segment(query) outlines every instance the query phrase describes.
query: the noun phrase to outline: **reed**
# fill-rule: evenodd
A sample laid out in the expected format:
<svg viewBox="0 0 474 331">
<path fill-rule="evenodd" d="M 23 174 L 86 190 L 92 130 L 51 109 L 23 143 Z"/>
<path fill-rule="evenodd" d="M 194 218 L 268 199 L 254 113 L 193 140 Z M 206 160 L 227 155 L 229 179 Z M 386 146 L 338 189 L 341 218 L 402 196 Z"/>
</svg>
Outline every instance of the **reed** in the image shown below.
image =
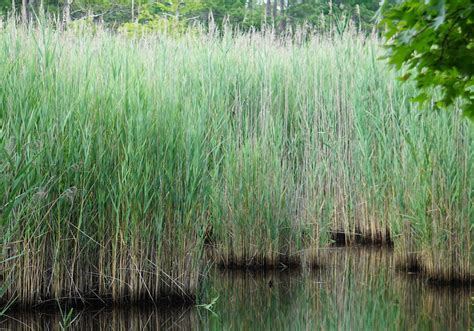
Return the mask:
<svg viewBox="0 0 474 331">
<path fill-rule="evenodd" d="M 209 150 L 205 143 L 206 127 L 198 124 L 206 118 L 200 115 L 200 108 L 189 111 L 193 104 L 182 98 L 186 84 L 180 84 L 184 76 L 157 54 L 149 42 L 138 47 L 132 42 L 108 35 L 75 37 L 46 27 L 28 28 L 11 25 L 1 31 L 2 59 L 2 117 L 2 254 L 5 282 L 8 286 L 6 296 L 22 304 L 31 304 L 64 298 L 76 301 L 95 299 L 128 302 L 166 297 L 193 300 L 201 270 L 202 234 L 208 207 L 207 157 Z M 161 86 L 170 86 L 166 92 Z"/>
<path fill-rule="evenodd" d="M 270 31 L 243 33 L 227 30 L 220 35 L 196 31 L 175 36 L 159 34 L 133 38 L 97 29 L 93 31 L 59 30 L 45 23 L 23 27 L 9 21 L 0 26 L 0 122 L 1 270 L 7 298 L 28 304 L 60 299 L 86 300 L 97 297 L 121 303 L 166 297 L 193 299 L 203 267 L 203 248 L 205 239 L 213 245 L 213 260 L 226 266 L 271 268 L 291 264 L 319 264 L 319 249 L 331 242 L 331 236 L 340 232 L 347 243 L 359 240 L 381 243 L 394 242 L 401 262 L 404 256 L 414 256 L 431 278 L 470 280 L 471 276 L 473 200 L 472 169 L 474 132 L 458 112 L 440 113 L 418 110 L 408 99 L 415 87 L 398 85 L 394 74 L 379 60 L 379 39 L 349 30 L 341 34 L 316 34 L 298 31 L 292 36 L 278 37 Z"/>
<path fill-rule="evenodd" d="M 395 190 L 399 204 L 399 219 L 400 239 L 396 242 L 397 262 L 402 268 L 422 270 L 432 281 L 471 283 L 474 275 L 472 260 L 473 252 L 473 234 L 472 221 L 474 217 L 473 150 L 473 129 L 457 118 L 441 113 L 442 120 L 434 120 L 421 114 L 407 128 L 404 134 L 408 143 L 402 147 L 400 161 L 394 169 L 395 173 L 404 174 L 404 181 L 398 181 Z M 422 127 L 420 132 L 420 120 L 428 124 L 430 129 Z"/>
</svg>

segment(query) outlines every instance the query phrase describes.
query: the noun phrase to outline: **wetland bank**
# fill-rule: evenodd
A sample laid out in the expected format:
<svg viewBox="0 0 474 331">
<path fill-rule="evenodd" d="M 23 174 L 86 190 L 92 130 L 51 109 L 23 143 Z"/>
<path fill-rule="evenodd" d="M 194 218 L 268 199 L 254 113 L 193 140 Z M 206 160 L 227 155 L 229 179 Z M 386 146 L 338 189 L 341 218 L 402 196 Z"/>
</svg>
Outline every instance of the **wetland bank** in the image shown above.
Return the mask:
<svg viewBox="0 0 474 331">
<path fill-rule="evenodd" d="M 473 275 L 472 250 L 474 130 L 471 123 L 458 112 L 433 112 L 409 101 L 416 87 L 396 81 L 397 74 L 377 59 L 381 54 L 379 38 L 350 30 L 340 34 L 295 33 L 292 37 L 280 37 L 271 32 L 214 32 L 192 31 L 175 36 L 160 34 L 134 38 L 104 31 L 63 31 L 47 25 L 26 27 L 7 21 L 0 24 L 0 140 L 1 268 L 2 305 L 20 309 L 2 322 L 11 327 L 57 325 L 67 322 L 78 328 L 114 324 L 118 330 L 139 327 L 247 328 L 253 325 L 290 327 L 294 321 L 300 328 L 356 329 L 413 328 L 466 329 L 472 322 L 469 290 Z M 50 302 L 87 305 L 94 300 L 122 306 L 119 310 L 75 311 L 71 322 L 63 312 L 33 313 L 24 310 Z M 168 311 L 136 308 L 143 304 L 165 300 L 206 305 L 218 297 L 216 304 Z M 360 242 L 380 244 L 380 250 L 350 247 Z M 332 248 L 334 238 L 342 238 L 348 248 Z M 214 265 L 235 270 L 220 273 L 209 266 Z M 248 273 L 234 269 L 260 269 L 263 273 Z M 417 278 L 406 272 L 417 269 Z"/>
<path fill-rule="evenodd" d="M 292 270 L 252 271 L 230 271 L 214 268 L 209 274 L 200 297 L 206 303 L 215 302 L 208 310 L 202 307 L 182 306 L 167 308 L 145 305 L 129 307 L 98 307 L 83 309 L 74 309 L 69 319 L 64 318 L 65 313 L 42 309 L 15 311 L 8 314 L 9 318 L 0 318 L 0 327 L 13 330 L 42 329 L 59 329 L 62 325 L 74 330 L 197 330 L 268 330 L 273 329 L 308 330 L 466 330 L 473 322 L 470 292 L 467 288 L 433 286 L 416 275 L 396 271 L 393 252 L 387 249 L 354 247 L 350 248 L 333 248 L 327 251 L 327 267 L 304 272 Z"/>
</svg>

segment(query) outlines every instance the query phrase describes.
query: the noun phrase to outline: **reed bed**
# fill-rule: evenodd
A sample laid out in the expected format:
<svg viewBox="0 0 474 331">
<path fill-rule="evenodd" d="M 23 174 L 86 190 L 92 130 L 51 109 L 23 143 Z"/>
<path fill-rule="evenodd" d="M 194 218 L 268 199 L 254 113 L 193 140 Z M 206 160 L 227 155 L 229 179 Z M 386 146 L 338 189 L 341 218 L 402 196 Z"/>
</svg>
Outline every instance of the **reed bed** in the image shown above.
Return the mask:
<svg viewBox="0 0 474 331">
<path fill-rule="evenodd" d="M 474 130 L 458 111 L 437 113 L 417 109 L 407 100 L 415 92 L 413 86 L 400 86 L 382 61 L 378 61 L 380 40 L 349 30 L 342 34 L 318 34 L 298 32 L 285 38 L 269 32 L 190 32 L 176 37 L 161 34 L 132 38 L 97 29 L 92 32 L 62 31 L 46 24 L 24 27 L 6 21 L 0 29 L 0 121 L 1 271 L 7 298 L 30 304 L 65 298 L 84 301 L 94 297 L 123 303 L 167 297 L 193 298 L 202 272 L 204 241 L 213 246 L 213 260 L 225 266 L 272 268 L 292 264 L 318 264 L 319 249 L 331 242 L 331 236 L 349 243 L 359 240 L 378 243 L 394 242 L 401 265 L 407 266 L 407 255 L 434 279 L 463 280 L 472 279 L 473 153 Z"/>
<path fill-rule="evenodd" d="M 457 118 L 440 114 L 442 119 L 427 118 L 422 115 L 412 123 L 415 127 L 408 127 L 404 133 L 404 138 L 407 143 L 401 146 L 399 161 L 394 169 L 395 176 L 403 176 L 404 180 L 397 181 L 393 188 L 396 193 L 398 221 L 400 236 L 395 242 L 397 254 L 397 264 L 405 269 L 422 270 L 431 280 L 439 282 L 450 282 L 471 283 L 473 278 L 473 230 L 472 223 L 474 219 L 473 144 L 474 133 L 472 124 L 467 126 Z M 431 128 L 420 125 L 420 120 Z"/>
<path fill-rule="evenodd" d="M 22 304 L 32 304 L 65 298 L 78 301 L 94 299 L 128 302 L 169 297 L 193 301 L 202 265 L 203 225 L 207 218 L 209 182 L 207 168 L 209 149 L 206 145 L 206 127 L 198 124 L 207 118 L 200 115 L 202 108 L 194 108 L 190 99 L 182 99 L 186 89 L 184 67 L 168 67 L 163 53 L 161 57 L 147 43 L 136 49 L 134 44 L 109 35 L 78 37 L 43 27 L 26 29 L 22 27 L 10 26 L 1 31 L 2 59 L 1 67 L 2 151 L 2 256 L 5 282 L 8 286 L 6 296 Z M 162 90 L 162 84 L 171 88 Z"/>
</svg>

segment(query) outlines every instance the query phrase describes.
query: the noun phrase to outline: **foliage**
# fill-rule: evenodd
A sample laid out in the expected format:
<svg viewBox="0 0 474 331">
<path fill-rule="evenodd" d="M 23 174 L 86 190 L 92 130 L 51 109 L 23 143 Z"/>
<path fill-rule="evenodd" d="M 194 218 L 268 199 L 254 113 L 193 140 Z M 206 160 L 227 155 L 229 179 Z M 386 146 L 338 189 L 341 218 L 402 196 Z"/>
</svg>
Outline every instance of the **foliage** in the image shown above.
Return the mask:
<svg viewBox="0 0 474 331">
<path fill-rule="evenodd" d="M 157 32 L 170 34 L 176 36 L 186 32 L 186 22 L 180 19 L 178 15 L 176 15 L 177 8 L 158 2 L 152 4 L 143 6 L 137 21 L 124 23 L 119 29 L 119 31 L 124 32 L 129 35 L 137 35 L 139 36 L 150 33 L 157 33 Z"/>
<path fill-rule="evenodd" d="M 184 34 L 178 38 L 157 34 L 131 40 L 105 30 L 78 36 L 74 30 L 18 25 L 10 21 L 0 31 L 0 154 L 0 261 L 8 261 L 7 298 L 18 296 L 19 302 L 35 302 L 64 297 L 82 297 L 97 293 L 115 300 L 134 301 L 171 294 L 194 295 L 202 272 L 202 250 L 205 240 L 213 244 L 215 260 L 228 265 L 276 267 L 282 263 L 319 262 L 317 254 L 335 231 L 345 232 L 348 242 L 360 238 L 384 243 L 392 238 L 398 251 L 419 252 L 421 262 L 433 278 L 467 280 L 471 274 L 473 200 L 474 133 L 457 113 L 413 112 L 407 97 L 415 92 L 414 84 L 398 84 L 393 73 L 379 60 L 379 39 L 349 30 L 341 34 L 310 33 L 304 44 L 270 31 L 226 34 Z"/>
<path fill-rule="evenodd" d="M 385 4 L 382 8 L 383 17 L 380 22 L 380 26 L 385 28 L 385 33 L 387 53 L 386 57 L 392 65 L 399 69 L 405 66 L 409 69 L 400 79 L 405 80 L 412 76 L 421 92 L 413 100 L 420 103 L 430 101 L 434 93 L 433 87 L 439 87 L 442 93 L 442 97 L 434 103 L 439 109 L 452 105 L 458 97 L 463 100 L 463 113 L 474 121 L 474 2 L 470 0 L 409 0 L 393 5 Z"/>
<path fill-rule="evenodd" d="M 370 32 L 373 28 L 373 18 L 378 6 L 377 0 L 339 0 L 334 2 L 321 0 L 284 1 L 284 7 L 280 0 L 274 0 L 270 1 L 271 13 L 266 10 L 267 1 L 247 0 L 155 0 L 150 2 L 141 0 L 74 0 L 71 5 L 71 19 L 80 19 L 93 13 L 94 19 L 114 28 L 123 25 L 125 30 L 156 30 L 155 25 L 162 26 L 161 18 L 166 18 L 167 23 L 172 16 L 176 20 L 182 21 L 182 25 L 191 25 L 197 22 L 205 26 L 211 24 L 219 26 L 230 25 L 245 30 L 255 29 L 259 30 L 265 25 L 273 26 L 279 29 L 298 26 L 305 24 L 311 27 L 320 27 L 332 19 L 344 17 L 355 21 L 360 29 Z M 30 1 L 29 9 L 38 12 L 42 6 L 51 15 L 61 16 L 64 0 Z M 5 14 L 11 10 L 12 0 L 0 0 L 0 12 Z M 21 12 L 21 0 L 14 0 L 16 12 Z M 149 14 L 153 15 L 146 22 L 140 21 Z M 140 24 L 126 24 L 136 22 L 137 17 Z"/>
<path fill-rule="evenodd" d="M 329 26 L 336 25 L 339 29 L 341 28 L 340 24 L 347 24 L 347 19 L 351 19 L 361 28 L 365 30 L 369 30 L 373 27 L 372 20 L 375 11 L 368 9 L 366 5 L 351 4 L 350 1 L 333 4 L 331 1 L 317 2 L 303 2 L 292 6 L 288 8 L 287 13 L 288 18 L 291 24 L 296 25 L 308 24 L 312 26 L 325 29 Z"/>
<path fill-rule="evenodd" d="M 96 34 L 99 28 L 98 25 L 93 22 L 93 18 L 90 16 L 84 16 L 86 17 L 69 22 L 68 27 L 69 30 L 79 35 L 92 35 Z"/>
</svg>

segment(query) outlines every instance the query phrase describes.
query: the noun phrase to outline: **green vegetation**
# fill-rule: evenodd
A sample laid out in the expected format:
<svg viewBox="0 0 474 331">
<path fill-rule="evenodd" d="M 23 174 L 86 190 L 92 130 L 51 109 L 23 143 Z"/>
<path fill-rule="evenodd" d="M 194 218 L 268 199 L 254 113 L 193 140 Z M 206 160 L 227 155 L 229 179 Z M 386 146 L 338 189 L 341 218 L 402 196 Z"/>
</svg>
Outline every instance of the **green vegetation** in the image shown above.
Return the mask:
<svg viewBox="0 0 474 331">
<path fill-rule="evenodd" d="M 341 33 L 315 34 L 278 38 L 274 32 L 201 32 L 197 29 L 179 35 L 155 34 L 135 38 L 102 30 L 86 31 L 56 29 L 46 24 L 26 27 L 7 21 L 0 29 L 0 107 L 0 229 L 1 273 L 7 286 L 6 297 L 25 305 L 64 298 L 79 300 L 102 298 L 122 303 L 173 296 L 186 300 L 194 298 L 203 270 L 205 240 L 211 242 L 214 261 L 225 266 L 274 268 L 282 264 L 322 264 L 320 248 L 329 244 L 333 232 L 343 233 L 346 241 L 394 242 L 400 265 L 411 269 L 415 263 L 432 279 L 470 281 L 472 277 L 473 163 L 474 132 L 458 111 L 439 113 L 417 110 L 408 98 L 416 91 L 412 84 L 401 85 L 378 58 L 381 54 L 378 37 L 363 35 L 350 28 Z"/>
<path fill-rule="evenodd" d="M 384 17 L 379 24 L 385 28 L 386 46 L 388 50 L 387 55 L 389 62 L 399 69 L 405 64 L 409 71 L 402 76 L 402 80 L 406 80 L 413 75 L 420 93 L 413 99 L 420 103 L 431 102 L 433 87 L 439 87 L 442 92 L 441 98 L 435 102 L 437 107 L 444 108 L 453 104 L 459 96 L 463 101 L 462 108 L 465 115 L 469 117 L 474 121 L 474 59 L 473 55 L 474 49 L 474 2 L 461 0 L 433 0 L 427 1 L 409 0 L 393 5 L 387 2 L 381 9 Z"/>
<path fill-rule="evenodd" d="M 57 298 L 105 297 L 117 301 L 133 301 L 167 295 L 192 297 L 197 285 L 201 265 L 202 229 L 208 211 L 209 185 L 207 166 L 211 146 L 206 144 L 207 127 L 199 124 L 207 118 L 203 108 L 192 107 L 191 99 L 182 99 L 188 88 L 182 71 L 184 67 L 170 67 L 147 42 L 137 49 L 131 42 L 104 34 L 96 37 L 75 37 L 45 28 L 27 30 L 9 24 L 1 33 L 2 57 L 1 107 L 2 111 L 1 143 L 2 257 L 8 259 L 6 281 L 11 284 L 6 297 L 17 297 L 22 304 Z M 173 46 L 169 43 L 159 50 L 164 56 Z"/>
<path fill-rule="evenodd" d="M 469 288 L 438 287 L 429 285 L 423 279 L 395 271 L 391 251 L 378 248 L 371 249 L 350 247 L 334 249 L 326 257 L 327 267 L 309 272 L 294 270 L 257 272 L 251 271 L 230 271 L 212 270 L 203 284 L 199 299 L 202 304 L 185 308 L 177 307 L 171 309 L 149 305 L 126 307 L 77 309 L 67 330 L 128 330 L 132 329 L 175 330 L 246 330 L 250 329 L 265 330 L 339 330 L 343 329 L 372 330 L 468 330 L 473 321 L 471 292 Z M 21 311 L 11 311 L 4 318 L 0 317 L 0 327 L 10 330 L 26 330 L 59 329 L 64 318 L 59 312 L 30 309 Z"/>
<path fill-rule="evenodd" d="M 192 26 L 197 24 L 212 28 L 216 25 L 220 28 L 229 24 L 244 30 L 262 29 L 271 27 L 280 32 L 302 26 L 323 28 L 331 26 L 334 22 L 338 21 L 337 29 L 342 29 L 352 19 L 357 25 L 359 29 L 370 32 L 374 27 L 374 16 L 379 6 L 378 0 L 337 0 L 333 1 L 317 0 L 166 0 L 145 1 L 138 0 L 0 0 L 0 14 L 14 11 L 21 15 L 23 22 L 32 19 L 34 15 L 44 11 L 66 23 L 72 20 L 84 20 L 89 19 L 103 23 L 112 29 L 122 26 L 149 29 L 154 29 L 170 21 L 180 26 Z"/>
</svg>

